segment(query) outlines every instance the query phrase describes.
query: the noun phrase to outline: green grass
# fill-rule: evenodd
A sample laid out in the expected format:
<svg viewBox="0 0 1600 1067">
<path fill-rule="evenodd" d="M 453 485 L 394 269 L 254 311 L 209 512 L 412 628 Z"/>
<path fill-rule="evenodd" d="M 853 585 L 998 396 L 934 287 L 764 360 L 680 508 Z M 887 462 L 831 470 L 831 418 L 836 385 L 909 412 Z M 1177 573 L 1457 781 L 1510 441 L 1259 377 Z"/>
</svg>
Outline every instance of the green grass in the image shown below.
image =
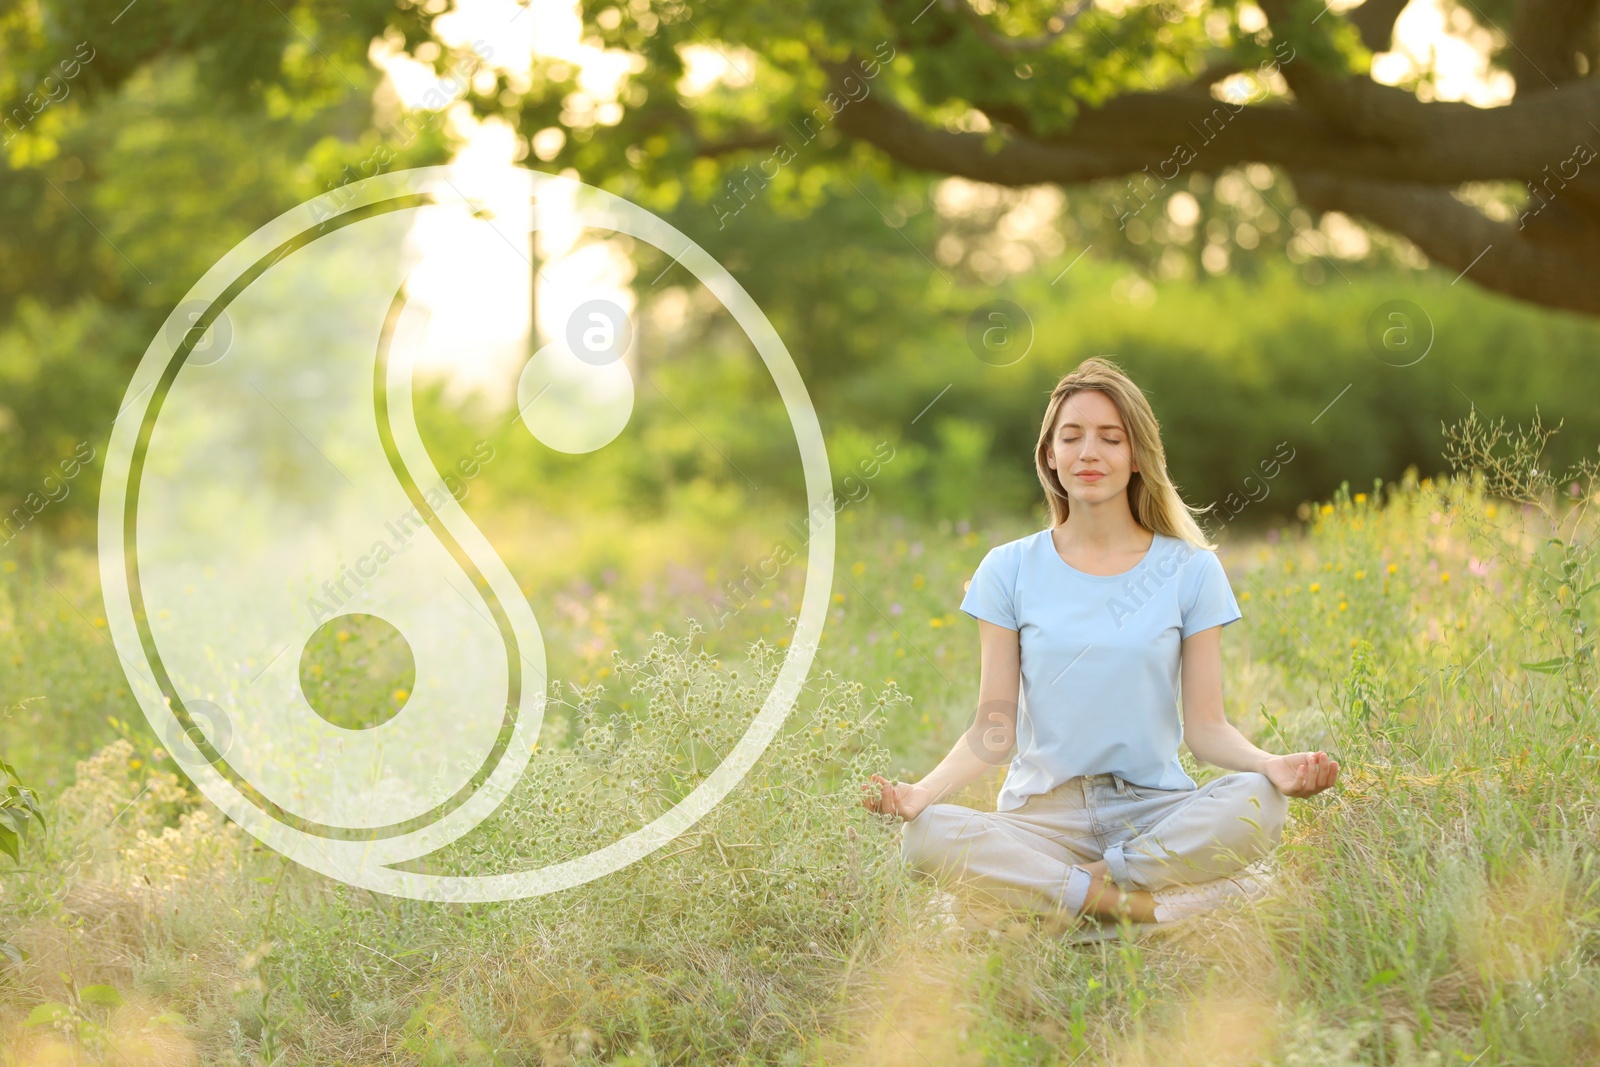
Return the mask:
<svg viewBox="0 0 1600 1067">
<path fill-rule="evenodd" d="M 1485 496 L 1482 484 L 1407 482 L 1320 505 L 1304 529 L 1272 542 L 1227 534 L 1221 551 L 1246 619 L 1224 633 L 1225 690 L 1230 718 L 1269 751 L 1326 748 L 1343 764 L 1338 788 L 1291 804 L 1280 891 L 1247 911 L 1210 916 L 1157 939 L 1072 946 L 1014 928 L 959 937 L 933 923 L 935 892 L 899 867 L 897 824 L 860 808 L 856 783 L 875 770 L 912 779 L 932 767 L 970 722 L 977 682 L 976 627 L 956 610 L 965 580 L 988 547 L 1040 527 L 1026 516 L 966 529 L 917 528 L 862 504 L 841 514 L 834 600 L 815 669 L 786 728 L 729 798 L 677 840 L 636 864 L 567 892 L 515 903 L 456 906 L 379 897 L 326 879 L 260 848 L 193 793 L 143 725 L 105 636 L 89 552 L 40 544 L 0 576 L 1 751 L 43 795 L 50 829 L 0 881 L 0 934 L 29 954 L 0 978 L 0 1065 L 58 1062 L 284 1063 L 1271 1064 L 1567 1064 L 1595 1062 L 1597 767 L 1594 675 L 1592 525 L 1552 530 L 1543 510 Z M 742 733 L 781 657 L 804 575 L 792 564 L 726 628 L 700 629 L 710 585 L 764 552 L 733 534 L 617 528 L 608 551 L 637 569 L 611 583 L 580 565 L 581 582 L 560 587 L 528 572 L 556 677 L 568 678 L 529 774 L 494 818 L 428 863 L 435 869 L 490 870 L 575 856 L 666 811 Z M 956 799 L 991 807 L 999 771 Z M 630 585 L 671 561 L 681 568 L 645 595 Z M 719 546 L 699 558 L 651 544 Z M 603 695 L 624 715 L 609 723 L 596 710 Z"/>
</svg>

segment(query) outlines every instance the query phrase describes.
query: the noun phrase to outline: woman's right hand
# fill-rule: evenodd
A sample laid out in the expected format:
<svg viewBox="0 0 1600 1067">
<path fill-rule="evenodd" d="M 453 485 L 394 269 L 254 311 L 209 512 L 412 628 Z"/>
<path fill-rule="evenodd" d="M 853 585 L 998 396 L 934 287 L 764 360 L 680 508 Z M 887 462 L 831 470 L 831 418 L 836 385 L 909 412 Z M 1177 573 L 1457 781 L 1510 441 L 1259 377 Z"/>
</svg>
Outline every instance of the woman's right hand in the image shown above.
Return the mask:
<svg viewBox="0 0 1600 1067">
<path fill-rule="evenodd" d="M 931 803 L 931 793 L 921 784 L 892 783 L 879 774 L 872 774 L 872 783 L 862 783 L 863 804 L 869 811 L 900 816 L 905 822 L 914 821 Z"/>
</svg>

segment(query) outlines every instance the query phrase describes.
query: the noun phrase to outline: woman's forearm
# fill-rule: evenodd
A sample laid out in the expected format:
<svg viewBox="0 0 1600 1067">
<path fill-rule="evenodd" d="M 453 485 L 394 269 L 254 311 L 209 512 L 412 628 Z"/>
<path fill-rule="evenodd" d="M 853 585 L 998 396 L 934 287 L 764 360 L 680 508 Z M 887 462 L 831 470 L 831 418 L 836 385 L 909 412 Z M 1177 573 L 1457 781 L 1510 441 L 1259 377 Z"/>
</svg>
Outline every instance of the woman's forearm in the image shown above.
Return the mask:
<svg viewBox="0 0 1600 1067">
<path fill-rule="evenodd" d="M 930 791 L 929 804 L 938 803 L 945 797 L 958 791 L 979 778 L 996 765 L 980 755 L 984 738 L 973 739 L 974 726 L 963 733 L 947 756 L 916 784 Z"/>
<path fill-rule="evenodd" d="M 1264 761 L 1275 758 L 1274 754 L 1262 750 L 1251 742 L 1231 723 L 1223 722 L 1185 729 L 1184 741 L 1197 759 L 1227 770 L 1261 772 Z"/>
</svg>

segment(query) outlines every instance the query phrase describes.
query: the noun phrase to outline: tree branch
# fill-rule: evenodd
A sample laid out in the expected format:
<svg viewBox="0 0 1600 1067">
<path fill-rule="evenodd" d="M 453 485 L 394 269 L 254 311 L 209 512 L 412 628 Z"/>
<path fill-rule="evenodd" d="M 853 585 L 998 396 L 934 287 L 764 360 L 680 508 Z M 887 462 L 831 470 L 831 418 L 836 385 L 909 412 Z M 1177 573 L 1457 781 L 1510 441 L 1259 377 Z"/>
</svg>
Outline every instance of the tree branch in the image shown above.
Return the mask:
<svg viewBox="0 0 1600 1067">
<path fill-rule="evenodd" d="M 1356 28 L 1365 47 L 1373 53 L 1390 51 L 1394 26 L 1399 16 L 1410 0 L 1366 0 L 1362 4 L 1344 15 Z"/>
<path fill-rule="evenodd" d="M 1600 5 L 1596 0 L 1518 0 L 1509 36 L 1514 46 L 1507 57 L 1509 68 L 1516 82 L 1518 94 L 1549 91 L 1583 76 L 1577 63 L 1580 52 L 1588 59 L 1590 71 L 1595 65 L 1597 43 L 1597 15 Z"/>
<path fill-rule="evenodd" d="M 1318 211 L 1339 211 L 1362 218 L 1385 230 L 1405 236 L 1439 266 L 1462 272 L 1479 286 L 1543 305 L 1600 314 L 1600 291 L 1591 282 L 1593 264 L 1600 255 L 1600 215 L 1570 209 L 1568 226 L 1538 235 L 1516 223 L 1495 221 L 1441 189 L 1422 185 L 1362 180 L 1312 173 L 1290 171 L 1300 203 Z"/>
<path fill-rule="evenodd" d="M 1342 132 L 1353 137 L 1409 140 L 1424 134 L 1430 110 L 1439 105 L 1423 102 L 1401 88 L 1379 84 L 1366 77 L 1351 77 L 1320 68 L 1313 59 L 1298 54 L 1311 43 L 1307 38 L 1323 31 L 1312 25 L 1297 25 L 1291 7 L 1297 0 L 1261 0 L 1261 7 L 1275 38 L 1292 44 L 1295 58 L 1279 67 L 1296 98 Z M 1372 17 L 1374 24 L 1381 22 L 1376 11 Z"/>
<path fill-rule="evenodd" d="M 1465 104 L 1413 102 L 1420 118 L 1410 139 L 1353 138 L 1302 106 L 1227 104 L 1186 90 L 1124 94 L 1095 109 L 1083 110 L 1069 135 L 1046 140 L 1011 134 L 994 141 L 997 135 L 952 131 L 928 125 L 876 93 L 851 104 L 837 115 L 840 131 L 873 144 L 907 166 L 1007 185 L 1085 181 L 1131 173 L 1178 158 L 1180 167 L 1211 173 L 1245 162 L 1273 163 L 1300 170 L 1355 178 L 1451 185 L 1474 180 L 1529 180 L 1568 156 L 1572 144 L 1597 140 L 1588 118 L 1600 112 L 1600 81 L 1591 80 L 1525 101 L 1486 110 Z M 846 64 L 823 64 L 837 80 L 850 70 Z"/>
</svg>

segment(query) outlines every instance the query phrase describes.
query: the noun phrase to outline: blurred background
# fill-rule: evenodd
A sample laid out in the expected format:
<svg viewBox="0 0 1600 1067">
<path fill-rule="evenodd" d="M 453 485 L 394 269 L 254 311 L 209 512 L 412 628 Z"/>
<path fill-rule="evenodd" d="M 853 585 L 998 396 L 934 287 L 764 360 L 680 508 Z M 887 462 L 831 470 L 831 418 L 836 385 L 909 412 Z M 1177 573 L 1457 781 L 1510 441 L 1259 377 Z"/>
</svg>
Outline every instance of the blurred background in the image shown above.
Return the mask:
<svg viewBox="0 0 1600 1067">
<path fill-rule="evenodd" d="M 850 642 L 870 674 L 889 676 L 902 611 L 954 621 L 964 579 L 986 549 L 1048 522 L 1030 457 L 1049 388 L 1087 356 L 1110 355 L 1140 382 L 1161 421 L 1170 472 L 1220 544 L 1285 526 L 1340 489 L 1442 472 L 1442 425 L 1470 413 L 1563 426 L 1547 457 L 1555 467 L 1591 451 L 1596 414 L 1595 173 L 1587 144 L 1594 6 L 1370 0 L 1363 4 L 1177 2 L 801 4 L 396 0 L 208 5 L 50 1 L 15 5 L 0 20 L 5 165 L 0 180 L 0 490 L 4 567 L 51 571 L 55 588 L 32 582 L 98 655 L 109 655 L 90 558 L 100 465 L 134 365 L 195 281 L 240 239 L 296 204 L 383 172 L 454 161 L 487 189 L 511 166 L 556 172 L 620 194 L 659 214 L 723 262 L 769 317 L 801 371 L 824 430 L 841 507 L 837 589 L 874 622 L 872 642 Z M 727 311 L 663 250 L 552 216 L 532 239 L 523 227 L 413 233 L 429 257 L 407 294 L 433 316 L 417 382 L 418 420 L 439 470 L 492 448 L 463 501 L 531 597 L 548 601 L 574 633 L 550 648 L 553 676 L 594 677 L 621 639 L 696 617 L 727 645 L 784 631 L 804 578 L 804 497 L 792 434 L 765 369 Z M 630 311 L 635 405 L 624 439 L 580 458 L 544 447 L 515 416 L 521 368 L 582 300 L 599 294 Z M 913 565 L 905 594 L 872 585 L 886 546 L 891 559 L 949 547 L 954 574 L 938 587 Z M 25 655 L 7 669 L 6 702 L 54 692 L 66 683 Z M 91 729 L 61 743 L 83 755 L 97 738 Z"/>
<path fill-rule="evenodd" d="M 1380 1063 L 1591 1063 L 1600 974 L 1593 878 L 1597 564 L 1592 533 L 1600 426 L 1600 0 L 425 0 L 17 0 L 0 7 L 0 852 L 0 1063 L 1077 1063 Z M 109 632 L 95 521 L 110 436 L 145 352 L 166 353 L 193 287 L 242 240 L 312 197 L 336 211 L 370 178 L 448 162 L 485 208 L 469 225 L 415 225 L 365 263 L 348 249 L 303 284 L 305 310 L 373 287 L 411 255 L 415 421 L 428 458 L 527 598 L 544 642 L 551 696 L 537 758 L 505 806 L 431 865 L 497 872 L 589 853 L 665 812 L 727 755 L 769 690 L 808 580 L 808 509 L 794 430 L 761 356 L 725 306 L 665 248 L 591 226 L 547 202 L 536 234 L 508 176 L 520 167 L 579 180 L 654 212 L 717 259 L 764 312 L 799 369 L 825 438 L 838 517 L 826 628 L 805 694 L 750 776 L 669 849 L 566 893 L 503 905 L 447 906 L 368 895 L 261 848 L 201 797 L 141 714 Z M 901 871 L 895 820 L 864 811 L 856 787 L 872 771 L 916 781 L 970 728 L 978 679 L 976 627 L 957 607 L 984 553 L 1050 522 L 1031 457 L 1049 390 L 1089 356 L 1112 358 L 1144 389 L 1160 421 L 1169 471 L 1218 548 L 1245 617 L 1222 640 L 1228 718 L 1269 751 L 1328 750 L 1343 763 L 1338 790 L 1292 804 L 1281 897 L 1188 943 L 1073 949 L 990 927 L 959 952 L 941 902 Z M 209 441 L 279 441 L 252 494 L 208 447 L 165 457 L 171 497 L 207 504 L 206 557 L 174 553 L 173 599 L 200 592 L 239 633 L 264 620 L 262 604 L 206 584 L 235 542 L 276 541 L 293 513 L 266 490 L 341 484 L 306 444 L 327 430 L 325 387 L 364 339 L 330 329 L 317 346 L 279 345 L 290 372 L 256 381 L 246 341 L 294 334 L 298 315 L 256 312 L 266 331 L 210 336 L 251 405 L 196 404 Z M 202 632 L 195 656 L 240 687 L 278 665 L 335 726 L 361 730 L 400 714 L 426 674 L 392 625 L 348 609 L 343 590 L 298 656 L 266 646 L 227 656 L 219 633 Z M 624 432 L 587 453 L 552 448 L 527 416 L 526 371 L 596 298 L 627 314 L 632 407 Z M 956 801 L 992 805 L 1001 765 Z"/>
</svg>

